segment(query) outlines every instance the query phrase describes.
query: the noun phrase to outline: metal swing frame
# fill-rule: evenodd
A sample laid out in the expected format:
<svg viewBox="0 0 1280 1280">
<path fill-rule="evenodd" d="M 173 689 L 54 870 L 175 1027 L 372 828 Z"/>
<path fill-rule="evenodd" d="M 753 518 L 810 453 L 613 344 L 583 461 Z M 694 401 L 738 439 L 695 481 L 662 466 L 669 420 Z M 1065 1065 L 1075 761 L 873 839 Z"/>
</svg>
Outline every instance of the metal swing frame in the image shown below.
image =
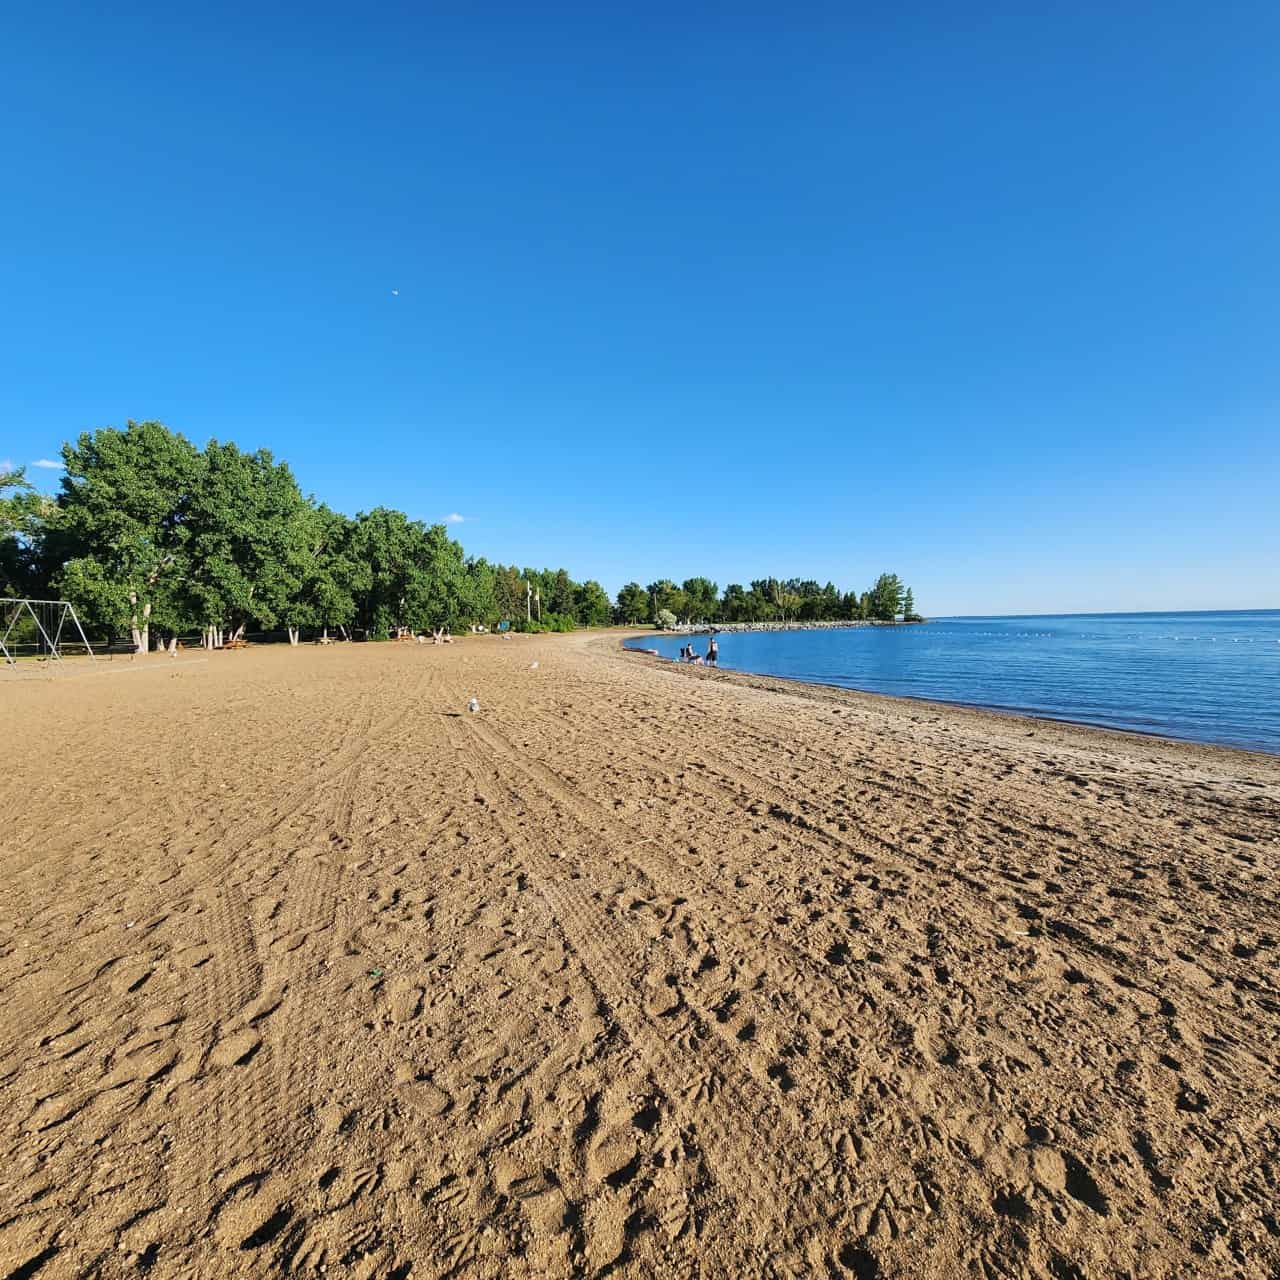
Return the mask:
<svg viewBox="0 0 1280 1280">
<path fill-rule="evenodd" d="M 61 639 L 70 619 L 91 662 L 96 659 L 73 605 L 66 600 L 45 600 L 30 598 L 0 600 L 3 611 L 3 631 L 0 635 L 0 652 L 7 667 L 17 668 L 16 645 L 10 638 L 19 621 L 29 616 L 47 645 L 49 658 L 60 662 L 64 660 L 60 651 Z M 36 606 L 44 606 L 49 610 L 43 622 Z"/>
</svg>

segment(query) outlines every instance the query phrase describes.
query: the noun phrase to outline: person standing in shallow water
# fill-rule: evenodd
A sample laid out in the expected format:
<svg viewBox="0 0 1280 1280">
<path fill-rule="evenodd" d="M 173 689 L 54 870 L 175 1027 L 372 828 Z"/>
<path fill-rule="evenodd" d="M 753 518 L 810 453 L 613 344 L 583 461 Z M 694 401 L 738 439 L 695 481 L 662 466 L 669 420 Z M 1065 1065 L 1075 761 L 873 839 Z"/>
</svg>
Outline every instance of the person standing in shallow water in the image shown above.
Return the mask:
<svg viewBox="0 0 1280 1280">
<path fill-rule="evenodd" d="M 713 631 L 710 636 L 706 660 L 707 664 L 713 666 L 718 666 L 718 647 L 716 635 Z"/>
</svg>

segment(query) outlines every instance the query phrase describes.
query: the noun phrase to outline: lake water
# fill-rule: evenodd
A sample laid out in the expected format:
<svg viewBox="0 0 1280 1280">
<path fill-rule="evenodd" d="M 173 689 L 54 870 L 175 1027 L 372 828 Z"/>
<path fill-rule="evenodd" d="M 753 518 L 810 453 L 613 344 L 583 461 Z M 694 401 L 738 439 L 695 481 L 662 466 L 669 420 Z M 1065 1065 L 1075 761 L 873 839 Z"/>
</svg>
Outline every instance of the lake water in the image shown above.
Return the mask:
<svg viewBox="0 0 1280 1280">
<path fill-rule="evenodd" d="M 1196 741 L 1222 743 L 1280 753 L 1280 610 L 1259 611 L 946 618 L 917 626 L 719 634 L 721 668 L 885 693 L 977 705 Z M 697 652 L 706 653 L 706 636 L 652 636 L 630 642 L 632 647 L 655 648 L 672 660 L 691 638 Z"/>
</svg>

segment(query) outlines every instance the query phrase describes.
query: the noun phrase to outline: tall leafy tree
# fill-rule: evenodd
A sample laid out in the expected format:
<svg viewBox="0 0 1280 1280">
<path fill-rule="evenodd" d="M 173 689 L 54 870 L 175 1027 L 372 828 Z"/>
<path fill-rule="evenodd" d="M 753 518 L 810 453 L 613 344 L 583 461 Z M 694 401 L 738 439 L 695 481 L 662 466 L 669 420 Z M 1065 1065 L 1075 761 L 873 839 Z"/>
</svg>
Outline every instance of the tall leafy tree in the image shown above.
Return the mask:
<svg viewBox="0 0 1280 1280">
<path fill-rule="evenodd" d="M 528 602 L 526 583 L 515 566 L 500 566 L 495 570 L 493 583 L 495 620 L 514 622 L 526 617 Z"/>
<path fill-rule="evenodd" d="M 590 579 L 578 589 L 576 605 L 576 616 L 580 626 L 599 627 L 610 625 L 612 613 L 612 607 L 608 596 L 599 582 Z"/>
<path fill-rule="evenodd" d="M 682 588 L 686 612 L 691 620 L 702 622 L 716 621 L 719 614 L 717 585 L 706 577 L 694 577 L 684 581 Z"/>
<path fill-rule="evenodd" d="M 104 428 L 80 436 L 76 444 L 63 446 L 64 472 L 57 501 L 56 523 L 61 565 L 54 578 L 57 589 L 80 605 L 92 623 L 114 631 L 128 629 L 138 650 L 146 650 L 152 625 L 173 631 L 191 624 L 183 583 L 189 571 L 187 518 L 192 494 L 201 474 L 201 457 L 194 444 L 155 421 L 130 421 L 123 430 Z"/>
<path fill-rule="evenodd" d="M 17 532 L 22 518 L 21 497 L 32 492 L 32 486 L 25 480 L 25 467 L 9 470 L 0 469 L 0 537 L 11 535 Z"/>
<path fill-rule="evenodd" d="M 440 523 L 425 528 L 413 521 L 422 532 L 416 547 L 418 558 L 414 566 L 406 601 L 405 620 L 415 630 L 453 629 L 472 621 L 480 603 L 474 594 L 475 580 L 468 575 L 466 561 L 461 545 L 449 537 L 446 526 Z"/>
<path fill-rule="evenodd" d="M 293 621 L 293 627 L 310 626 L 322 628 L 327 636 L 328 628 L 345 629 L 353 624 L 357 610 L 356 599 L 371 589 L 372 575 L 368 565 L 352 553 L 352 542 L 355 525 L 345 517 L 322 504 L 308 510 L 304 566 L 296 597 L 289 604 L 288 612 Z M 290 637 L 296 639 L 296 630 Z"/>
<path fill-rule="evenodd" d="M 633 625 L 646 620 L 652 620 L 653 614 L 650 604 L 650 594 L 637 582 L 629 582 L 618 592 L 616 613 L 619 621 L 628 625 Z"/>
<path fill-rule="evenodd" d="M 404 513 L 388 508 L 379 507 L 357 516 L 351 538 L 351 554 L 368 568 L 368 584 L 357 600 L 357 622 L 371 637 L 384 638 L 397 628 L 408 625 L 408 601 L 421 557 L 421 540 L 425 530 L 420 522 L 411 522 Z"/>
<path fill-rule="evenodd" d="M 572 616 L 575 610 L 577 591 L 577 586 L 565 569 L 561 568 L 554 573 L 548 586 L 548 590 L 543 596 L 543 607 L 555 614 Z"/>
<path fill-rule="evenodd" d="M 884 573 L 878 577 L 870 592 L 868 609 L 870 618 L 883 621 L 892 621 L 902 610 L 904 588 L 897 574 Z"/>
<path fill-rule="evenodd" d="M 650 616 L 655 617 L 659 612 L 666 610 L 677 616 L 681 613 L 679 606 L 683 606 L 683 594 L 674 582 L 668 579 L 662 579 L 648 585 L 647 589 L 650 599 Z"/>
<path fill-rule="evenodd" d="M 185 508 L 187 567 L 185 588 L 191 603 L 189 611 L 205 626 L 226 625 L 235 634 L 242 633 L 250 621 L 266 629 L 288 626 L 293 639 L 304 612 L 303 585 L 309 572 L 314 509 L 301 493 L 287 464 L 275 462 L 268 450 L 244 453 L 235 444 L 210 441 L 203 453 L 198 478 Z"/>
<path fill-rule="evenodd" d="M 29 595 L 38 574 L 37 542 L 49 505 L 26 480 L 23 467 L 7 471 L 0 471 L 0 596 Z"/>
<path fill-rule="evenodd" d="M 773 577 L 751 581 L 747 606 L 749 621 L 773 620 L 779 614 L 778 601 L 782 585 Z"/>
<path fill-rule="evenodd" d="M 725 587 L 721 604 L 721 617 L 728 622 L 738 622 L 748 620 L 748 597 L 741 584 L 733 583 Z"/>
</svg>

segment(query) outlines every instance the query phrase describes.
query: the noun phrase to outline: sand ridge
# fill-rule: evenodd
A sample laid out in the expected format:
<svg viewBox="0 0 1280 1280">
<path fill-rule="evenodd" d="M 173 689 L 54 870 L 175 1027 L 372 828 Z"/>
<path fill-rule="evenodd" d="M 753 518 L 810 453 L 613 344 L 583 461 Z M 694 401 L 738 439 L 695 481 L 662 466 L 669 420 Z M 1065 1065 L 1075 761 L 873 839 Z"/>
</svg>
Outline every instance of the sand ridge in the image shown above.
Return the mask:
<svg viewBox="0 0 1280 1280">
<path fill-rule="evenodd" d="M 1 780 L 0 1085 L 0 1274 L 475 1276 L 1271 1276 L 1280 1265 L 1280 994 L 1276 974 L 1280 762 L 1273 758 L 675 667 L 619 651 L 615 636 L 468 638 L 453 647 L 345 646 L 219 654 L 203 665 L 0 686 L 12 762 Z"/>
</svg>

